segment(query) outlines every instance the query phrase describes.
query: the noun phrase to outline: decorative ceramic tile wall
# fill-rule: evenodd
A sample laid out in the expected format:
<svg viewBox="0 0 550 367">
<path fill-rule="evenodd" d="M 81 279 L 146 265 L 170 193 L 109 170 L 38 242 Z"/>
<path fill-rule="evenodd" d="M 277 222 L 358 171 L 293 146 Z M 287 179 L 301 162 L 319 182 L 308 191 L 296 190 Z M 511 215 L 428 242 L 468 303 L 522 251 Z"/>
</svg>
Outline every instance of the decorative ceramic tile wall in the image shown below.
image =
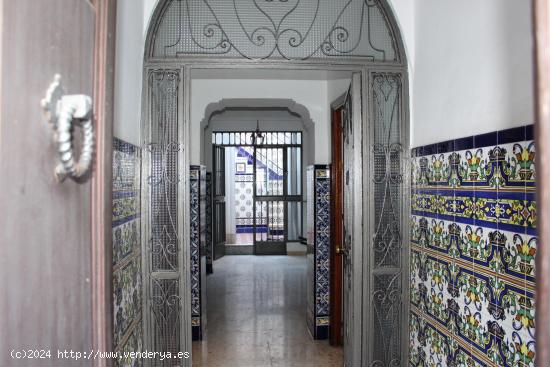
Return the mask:
<svg viewBox="0 0 550 367">
<path fill-rule="evenodd" d="M 142 348 L 142 305 L 141 260 L 140 221 L 140 180 L 141 160 L 139 148 L 123 141 L 114 138 L 113 145 L 113 220 L 112 224 L 113 240 L 113 297 L 114 333 L 113 338 L 115 351 L 127 351 L 140 352 Z M 142 361 L 129 358 L 119 360 L 114 363 L 118 366 L 142 366 Z"/>
<path fill-rule="evenodd" d="M 236 227 L 236 233 L 247 233 L 251 234 L 254 233 L 254 218 L 253 214 L 254 208 L 254 152 L 253 147 L 247 146 L 245 147 L 238 147 L 235 151 L 235 188 L 234 195 Z M 283 178 L 281 174 L 271 168 L 277 164 L 261 154 L 257 155 L 257 172 L 259 175 L 266 174 L 270 176 L 270 189 L 275 192 L 282 192 Z M 268 229 L 267 225 L 257 225 L 256 232 L 267 233 Z M 277 212 L 283 212 L 283 203 L 277 202 L 274 209 Z M 266 194 L 266 192 L 260 192 L 263 188 L 258 185 L 259 194 Z M 261 209 L 256 207 L 257 215 L 261 215 Z M 261 177 L 257 180 L 262 181 Z"/>
<path fill-rule="evenodd" d="M 235 208 L 236 230 L 237 233 L 254 233 L 253 218 L 254 203 L 253 186 L 253 173 L 248 174 L 235 174 L 235 193 L 234 191 L 235 199 Z"/>
<path fill-rule="evenodd" d="M 212 175 L 209 171 L 206 174 L 206 187 L 205 210 L 205 240 L 206 262 L 206 270 L 208 274 L 213 273 L 213 242 L 212 238 L 213 234 L 212 219 Z"/>
<path fill-rule="evenodd" d="M 253 218 L 253 205 L 254 199 L 253 190 L 254 156 L 252 147 L 237 147 L 235 150 L 235 177 L 234 196 L 236 228 L 236 233 L 254 233 Z"/>
<path fill-rule="evenodd" d="M 329 328 L 330 300 L 330 193 L 331 189 L 330 166 L 322 165 L 308 166 L 307 177 L 307 241 L 308 245 L 307 254 L 308 265 L 307 284 L 308 299 L 307 320 L 309 330 L 315 339 L 328 339 Z"/>
<path fill-rule="evenodd" d="M 205 325 L 206 315 L 205 311 L 206 291 L 205 287 L 206 283 L 206 251 L 205 242 L 206 212 L 205 208 L 206 200 L 206 171 L 204 166 L 190 166 L 190 228 L 191 264 L 191 303 L 192 325 L 192 336 L 193 340 L 198 340 L 202 339 L 203 329 Z"/>
<path fill-rule="evenodd" d="M 532 126 L 518 128 L 465 138 L 413 149 L 412 165 L 411 268 L 410 362 L 411 366 L 493 366 L 520 367 L 535 366 L 535 305 L 534 301 L 535 281 L 535 257 L 537 251 L 535 185 L 535 151 Z"/>
</svg>

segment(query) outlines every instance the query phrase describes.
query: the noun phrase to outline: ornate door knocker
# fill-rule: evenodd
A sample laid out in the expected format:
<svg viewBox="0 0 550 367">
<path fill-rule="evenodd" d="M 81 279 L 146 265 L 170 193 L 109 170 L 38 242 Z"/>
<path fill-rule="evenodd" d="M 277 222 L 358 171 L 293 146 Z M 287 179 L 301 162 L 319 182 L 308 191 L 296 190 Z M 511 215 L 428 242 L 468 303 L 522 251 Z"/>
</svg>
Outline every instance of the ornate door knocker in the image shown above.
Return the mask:
<svg viewBox="0 0 550 367">
<path fill-rule="evenodd" d="M 68 176 L 76 181 L 84 177 L 87 173 L 92 165 L 94 145 L 94 135 L 92 121 L 92 100 L 89 96 L 83 95 L 65 95 L 65 91 L 61 84 L 61 75 L 55 75 L 54 80 L 48 89 L 45 97 L 41 102 L 46 118 L 54 130 L 54 139 L 57 144 L 59 163 L 55 169 L 55 175 L 58 181 L 63 182 Z M 77 162 L 75 157 L 73 145 L 73 133 L 75 124 L 81 126 L 83 138 L 80 154 Z"/>
</svg>

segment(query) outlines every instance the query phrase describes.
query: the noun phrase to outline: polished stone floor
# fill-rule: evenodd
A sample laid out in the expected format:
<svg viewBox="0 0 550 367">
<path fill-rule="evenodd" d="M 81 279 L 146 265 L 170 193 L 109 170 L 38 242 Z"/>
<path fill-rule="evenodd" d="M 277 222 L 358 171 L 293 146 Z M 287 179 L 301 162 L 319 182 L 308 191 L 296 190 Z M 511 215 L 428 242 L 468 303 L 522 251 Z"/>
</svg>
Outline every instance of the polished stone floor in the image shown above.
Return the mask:
<svg viewBox="0 0 550 367">
<path fill-rule="evenodd" d="M 330 346 L 327 341 L 314 341 L 308 332 L 306 324 L 306 256 L 226 256 L 214 262 L 214 273 L 207 278 L 207 324 L 205 340 L 193 343 L 193 366 L 206 366 L 210 367 L 227 366 L 231 367 L 296 366 L 336 367 L 343 365 L 342 349 Z"/>
</svg>

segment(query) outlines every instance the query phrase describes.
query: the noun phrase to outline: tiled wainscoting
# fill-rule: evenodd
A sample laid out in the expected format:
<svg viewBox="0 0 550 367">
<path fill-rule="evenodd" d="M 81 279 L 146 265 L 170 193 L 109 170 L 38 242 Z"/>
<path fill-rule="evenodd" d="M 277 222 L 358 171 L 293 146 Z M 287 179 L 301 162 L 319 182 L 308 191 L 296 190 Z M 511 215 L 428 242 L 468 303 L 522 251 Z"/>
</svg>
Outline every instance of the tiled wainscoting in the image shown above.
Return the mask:
<svg viewBox="0 0 550 367">
<path fill-rule="evenodd" d="M 203 330 L 205 326 L 206 315 L 205 311 L 206 291 L 205 287 L 206 283 L 206 254 L 205 239 L 206 217 L 206 171 L 204 166 L 190 166 L 190 228 L 191 264 L 191 304 L 192 326 L 192 336 L 193 340 L 202 340 Z"/>
<path fill-rule="evenodd" d="M 535 366 L 535 311 L 534 307 L 535 275 L 535 259 L 537 248 L 535 186 L 535 150 L 532 126 L 465 138 L 414 149 L 412 163 L 411 272 L 410 365 L 418 366 Z"/>
<path fill-rule="evenodd" d="M 328 339 L 329 327 L 330 299 L 330 193 L 331 189 L 330 166 L 322 165 L 308 166 L 307 177 L 307 258 L 307 325 L 314 339 Z"/>
<path fill-rule="evenodd" d="M 141 252 L 140 229 L 140 180 L 141 160 L 139 148 L 123 141 L 114 138 L 113 147 L 113 220 L 112 224 L 113 242 L 113 299 L 114 331 L 113 340 L 116 351 L 140 352 L 142 348 L 142 313 Z M 115 362 L 119 366 L 141 366 L 141 360 L 121 359 Z"/>
<path fill-rule="evenodd" d="M 208 274 L 213 273 L 213 253 L 212 228 L 212 204 L 212 175 L 209 171 L 206 174 L 206 181 L 205 214 L 205 233 L 204 235 L 205 239 L 206 261 L 206 270 Z"/>
</svg>

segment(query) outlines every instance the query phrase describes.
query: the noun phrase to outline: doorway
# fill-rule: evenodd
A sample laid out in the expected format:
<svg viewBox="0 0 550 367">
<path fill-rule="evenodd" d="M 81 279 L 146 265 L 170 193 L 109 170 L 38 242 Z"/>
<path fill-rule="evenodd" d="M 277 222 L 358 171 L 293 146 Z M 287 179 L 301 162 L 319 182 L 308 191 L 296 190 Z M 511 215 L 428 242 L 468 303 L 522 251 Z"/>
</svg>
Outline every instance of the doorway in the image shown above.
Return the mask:
<svg viewBox="0 0 550 367">
<path fill-rule="evenodd" d="M 229 232 L 234 233 L 233 240 L 225 245 L 251 246 L 253 255 L 287 255 L 287 242 L 298 242 L 302 234 L 303 221 L 302 208 L 302 169 L 303 165 L 302 142 L 302 132 L 295 131 L 263 132 L 259 128 L 255 131 L 227 132 L 216 132 L 212 133 L 213 153 L 214 186 L 220 194 L 215 196 L 214 223 L 233 223 Z M 216 228 L 214 232 L 214 241 L 218 254 L 213 255 L 217 260 L 226 251 L 219 249 L 220 244 L 227 242 L 227 234 Z M 233 203 L 231 207 L 226 206 L 228 202 Z"/>
<path fill-rule="evenodd" d="M 330 287 L 333 290 L 330 295 L 330 341 L 331 345 L 343 345 L 343 314 L 342 310 L 343 296 L 343 272 L 342 249 L 344 241 L 344 227 L 343 223 L 344 207 L 344 196 L 343 192 L 344 178 L 344 162 L 343 139 L 344 131 L 343 126 L 346 102 L 349 93 L 346 93 L 331 104 L 331 149 L 332 153 L 331 174 L 331 221 L 330 266 L 331 270 L 330 277 Z"/>
<path fill-rule="evenodd" d="M 246 70 L 261 74 L 271 69 L 290 71 L 300 74 L 306 71 L 347 71 L 353 73 L 351 112 L 346 128 L 345 183 L 344 223 L 345 227 L 343 250 L 344 262 L 344 331 L 345 365 L 352 366 L 366 364 L 399 364 L 406 358 L 408 342 L 407 266 L 408 262 L 408 208 L 406 161 L 409 153 L 407 61 L 398 27 L 387 1 L 350 1 L 314 2 L 269 2 L 251 4 L 237 0 L 230 4 L 221 0 L 210 3 L 186 1 L 162 0 L 155 9 L 148 32 L 145 46 L 143 135 L 146 142 L 155 141 L 154 128 L 157 122 L 169 121 L 170 138 L 177 138 L 176 171 L 182 179 L 177 181 L 178 203 L 186 204 L 184 195 L 189 188 L 186 172 L 193 156 L 189 148 L 192 143 L 192 102 L 191 74 L 198 69 L 225 69 L 224 73 L 233 74 Z M 189 275 L 182 266 L 168 270 L 167 283 L 174 285 L 170 300 L 175 297 L 183 302 L 179 350 L 189 350 L 191 341 L 187 331 L 190 327 L 187 302 L 190 285 Z M 177 208 L 177 253 L 182 255 L 179 264 L 187 264 L 190 260 L 187 233 L 189 223 L 188 208 Z M 151 279 L 159 276 L 145 263 L 145 305 L 151 304 Z M 152 346 L 152 330 L 161 330 L 169 325 L 155 325 L 146 314 L 144 345 Z M 144 159 L 144 176 L 151 176 L 149 161 Z M 147 213 L 143 216 L 144 228 L 151 227 L 151 218 Z M 324 137 L 325 144 L 321 148 L 328 152 L 330 140 Z M 150 238 L 150 233 L 145 232 L 144 243 Z M 390 201 L 401 205 L 387 205 Z M 149 197 L 146 187 L 144 197 Z"/>
</svg>

